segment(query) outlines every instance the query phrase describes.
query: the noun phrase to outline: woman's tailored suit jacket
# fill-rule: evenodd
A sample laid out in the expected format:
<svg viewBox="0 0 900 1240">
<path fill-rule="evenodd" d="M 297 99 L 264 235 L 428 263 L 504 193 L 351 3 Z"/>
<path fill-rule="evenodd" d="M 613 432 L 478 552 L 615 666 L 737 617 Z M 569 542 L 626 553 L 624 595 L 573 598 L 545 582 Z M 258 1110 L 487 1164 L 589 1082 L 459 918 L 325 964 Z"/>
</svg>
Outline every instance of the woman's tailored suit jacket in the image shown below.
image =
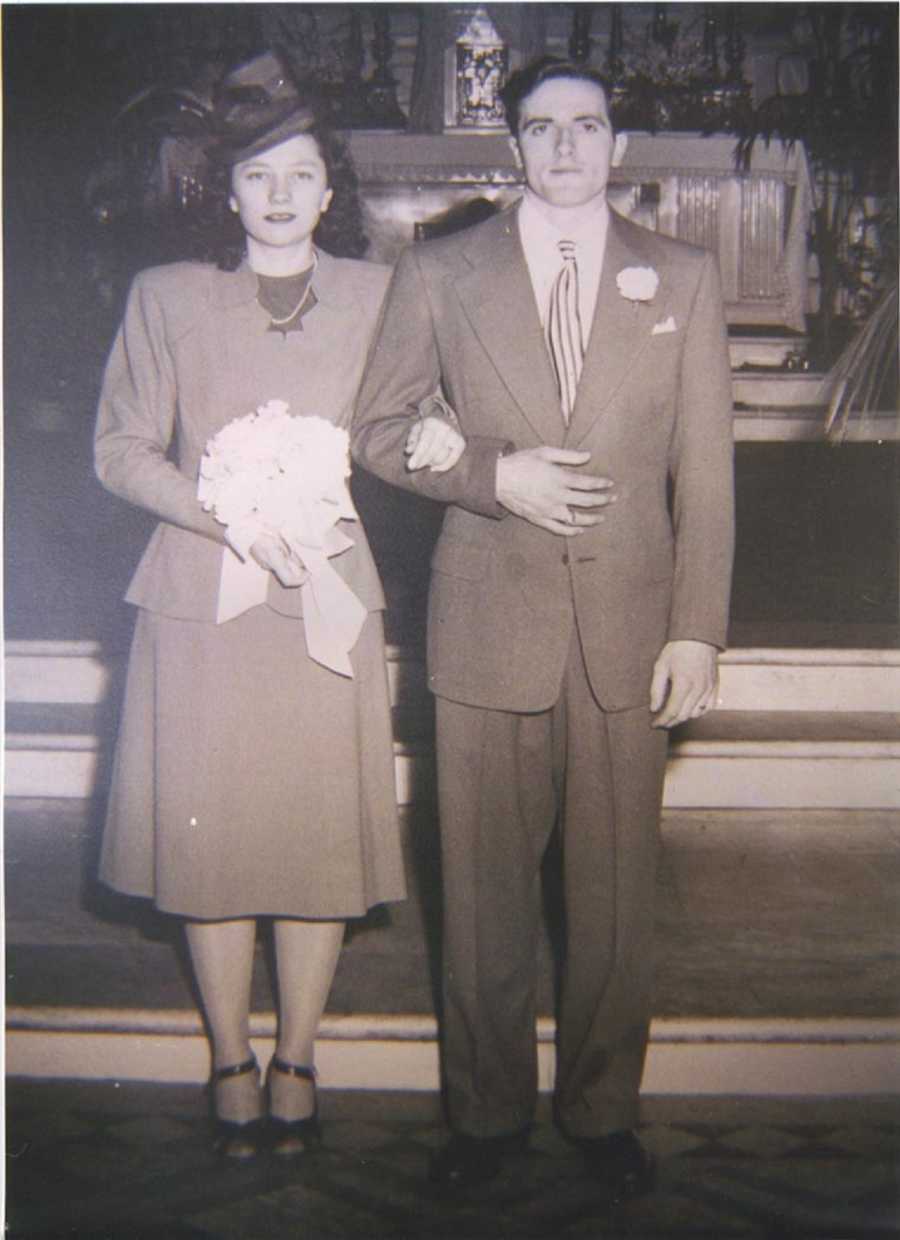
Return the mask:
<svg viewBox="0 0 900 1240">
<path fill-rule="evenodd" d="M 358 460 L 378 475 L 449 505 L 433 559 L 428 642 L 429 682 L 434 693 L 468 705 L 514 711 L 546 710 L 556 701 L 576 624 L 593 692 L 603 708 L 616 711 L 647 703 L 654 662 L 667 640 L 690 639 L 725 646 L 733 540 L 733 449 L 730 368 L 717 267 L 710 254 L 639 227 L 612 212 L 595 314 L 570 424 L 566 427 L 519 236 L 516 206 L 461 234 L 412 247 L 402 255 L 385 301 L 380 329 L 360 394 L 353 444 Z M 598 525 L 569 540 L 503 511 L 496 501 L 497 454 L 544 445 L 590 451 L 584 470 L 613 479 L 617 498 Z M 402 446 L 414 406 L 440 381 L 469 442 L 459 463 L 444 475 L 405 471 Z M 630 300 L 619 289 L 617 274 L 630 267 L 653 268 L 660 282 L 650 301 Z"/>
<path fill-rule="evenodd" d="M 199 263 L 177 263 L 147 270 L 137 277 L 105 371 L 95 437 L 95 464 L 101 480 L 110 491 L 157 514 L 161 518 L 126 594 L 129 603 L 178 619 L 216 621 L 225 529 L 203 510 L 197 498 L 198 468 L 208 440 L 226 424 L 272 399 L 286 400 L 293 415 L 317 415 L 348 429 L 361 374 L 390 273 L 385 266 L 334 258 L 321 251 L 313 282 L 314 306 L 303 318 L 303 330 L 286 334 L 269 330 L 270 317 L 257 302 L 257 277 L 246 265 L 230 273 Z M 381 584 L 360 522 L 342 521 L 339 526 L 355 546 L 329 561 L 370 611 L 384 608 Z M 284 589 L 270 574 L 268 604 L 289 617 L 301 615 L 300 589 Z"/>
</svg>

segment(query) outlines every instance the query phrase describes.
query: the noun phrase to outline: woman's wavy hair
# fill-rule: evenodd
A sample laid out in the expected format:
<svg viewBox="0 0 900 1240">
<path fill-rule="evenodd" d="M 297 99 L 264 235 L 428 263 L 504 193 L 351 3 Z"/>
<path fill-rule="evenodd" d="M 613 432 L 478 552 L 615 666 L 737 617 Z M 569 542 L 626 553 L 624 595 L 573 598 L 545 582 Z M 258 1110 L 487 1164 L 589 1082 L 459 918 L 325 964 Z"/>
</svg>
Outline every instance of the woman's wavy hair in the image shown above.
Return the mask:
<svg viewBox="0 0 900 1240">
<path fill-rule="evenodd" d="M 363 257 L 368 246 L 368 239 L 364 231 L 357 176 L 345 144 L 321 117 L 316 116 L 305 133 L 314 138 L 326 169 L 328 184 L 334 193 L 328 211 L 323 214 L 314 233 L 314 243 L 336 257 Z M 231 165 L 221 164 L 213 167 L 210 183 L 210 237 L 203 256 L 224 271 L 235 271 L 245 256 L 245 234 L 238 217 L 227 205 L 231 190 Z"/>
</svg>

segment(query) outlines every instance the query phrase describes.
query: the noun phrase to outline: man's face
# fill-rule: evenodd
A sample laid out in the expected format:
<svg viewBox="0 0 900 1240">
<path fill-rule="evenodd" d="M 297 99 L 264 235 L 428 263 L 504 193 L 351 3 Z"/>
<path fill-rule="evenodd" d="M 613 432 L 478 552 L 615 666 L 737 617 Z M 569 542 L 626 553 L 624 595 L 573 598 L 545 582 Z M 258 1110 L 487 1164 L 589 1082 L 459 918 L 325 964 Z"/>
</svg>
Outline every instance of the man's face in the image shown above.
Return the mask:
<svg viewBox="0 0 900 1240">
<path fill-rule="evenodd" d="M 579 207 L 605 194 L 614 148 L 614 137 L 604 90 L 593 82 L 566 78 L 545 81 L 523 100 L 520 106 L 518 148 L 524 167 L 527 184 L 536 195 L 554 207 Z"/>
</svg>

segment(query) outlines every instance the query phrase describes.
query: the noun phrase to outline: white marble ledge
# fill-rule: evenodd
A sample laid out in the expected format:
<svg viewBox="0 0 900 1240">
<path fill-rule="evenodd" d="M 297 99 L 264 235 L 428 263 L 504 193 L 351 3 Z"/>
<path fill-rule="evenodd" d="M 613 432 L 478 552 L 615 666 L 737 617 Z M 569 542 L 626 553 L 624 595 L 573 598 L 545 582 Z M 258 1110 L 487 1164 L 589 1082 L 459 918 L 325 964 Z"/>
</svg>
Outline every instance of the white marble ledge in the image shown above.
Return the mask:
<svg viewBox="0 0 900 1240">
<path fill-rule="evenodd" d="M 342 134 L 362 182 L 408 180 L 493 180 L 516 183 L 522 180 L 513 156 L 506 129 L 488 133 L 454 131 L 437 135 L 385 130 L 347 130 Z M 627 131 L 623 160 L 612 170 L 612 182 L 651 179 L 661 176 L 774 176 L 790 184 L 810 183 L 806 154 L 800 142 L 789 147 L 778 141 L 755 143 L 750 168 L 742 173 L 736 167 L 737 140 L 734 135 L 703 135 L 687 132 L 651 133 Z"/>
<path fill-rule="evenodd" d="M 824 407 L 745 408 L 734 409 L 734 437 L 736 442 L 824 442 L 828 439 L 825 428 L 826 416 Z M 900 413 L 892 411 L 879 411 L 851 419 L 842 437 L 841 442 L 882 444 L 900 441 Z"/>
</svg>

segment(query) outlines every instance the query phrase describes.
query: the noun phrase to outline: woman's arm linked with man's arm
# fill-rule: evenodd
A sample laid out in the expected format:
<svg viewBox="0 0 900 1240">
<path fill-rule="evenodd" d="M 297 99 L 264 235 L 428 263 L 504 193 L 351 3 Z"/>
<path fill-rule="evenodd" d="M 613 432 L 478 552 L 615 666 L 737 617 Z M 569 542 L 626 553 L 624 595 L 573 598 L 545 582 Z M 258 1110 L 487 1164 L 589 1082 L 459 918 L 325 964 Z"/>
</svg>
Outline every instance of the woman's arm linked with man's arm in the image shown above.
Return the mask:
<svg viewBox="0 0 900 1240">
<path fill-rule="evenodd" d="M 485 516 L 502 517 L 504 513 L 496 498 L 496 463 L 499 456 L 514 445 L 503 439 L 467 435 L 464 426 L 460 427 L 466 444 L 453 467 L 442 471 L 411 466 L 415 457 L 405 453 L 412 428 L 420 417 L 420 404 L 440 389 L 442 376 L 430 304 L 415 250 L 411 248 L 402 254 L 388 290 L 358 398 L 352 437 L 352 452 L 361 465 L 388 482 L 440 502 L 453 503 Z"/>
</svg>

